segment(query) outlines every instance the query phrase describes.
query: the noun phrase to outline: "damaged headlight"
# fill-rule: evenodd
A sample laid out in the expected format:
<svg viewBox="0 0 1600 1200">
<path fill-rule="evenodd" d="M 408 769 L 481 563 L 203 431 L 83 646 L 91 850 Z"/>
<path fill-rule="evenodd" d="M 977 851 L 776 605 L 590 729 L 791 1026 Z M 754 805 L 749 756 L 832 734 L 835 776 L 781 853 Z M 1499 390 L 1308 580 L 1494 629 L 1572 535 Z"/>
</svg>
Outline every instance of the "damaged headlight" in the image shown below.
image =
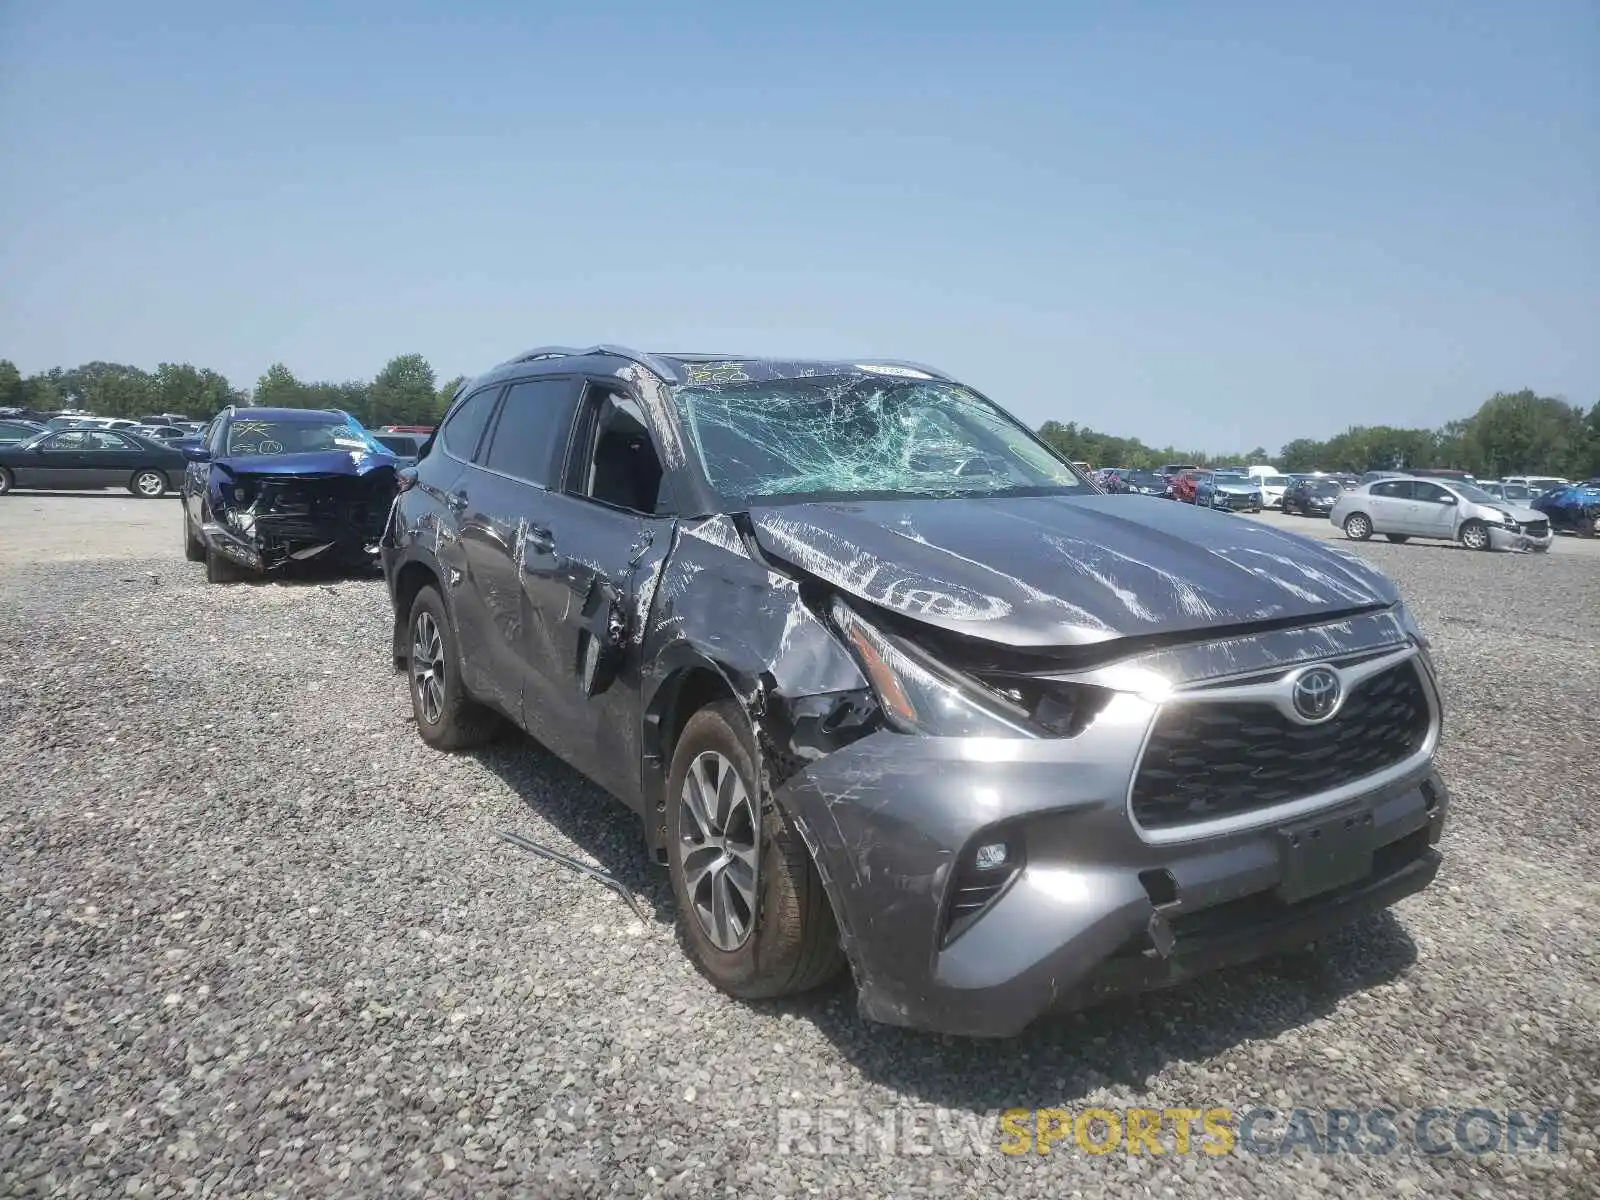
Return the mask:
<svg viewBox="0 0 1600 1200">
<path fill-rule="evenodd" d="M 253 535 L 255 530 L 255 518 L 252 512 L 235 508 L 230 508 L 224 511 L 224 519 L 227 526 L 235 532 L 248 536 Z"/>
<path fill-rule="evenodd" d="M 1001 736 L 1035 738 L 1041 734 L 1030 726 L 1026 713 L 995 696 L 980 694 L 974 687 L 953 676 L 915 648 L 869 624 L 842 601 L 835 601 L 832 614 L 873 688 L 890 725 L 903 732 L 945 737 Z"/>
</svg>

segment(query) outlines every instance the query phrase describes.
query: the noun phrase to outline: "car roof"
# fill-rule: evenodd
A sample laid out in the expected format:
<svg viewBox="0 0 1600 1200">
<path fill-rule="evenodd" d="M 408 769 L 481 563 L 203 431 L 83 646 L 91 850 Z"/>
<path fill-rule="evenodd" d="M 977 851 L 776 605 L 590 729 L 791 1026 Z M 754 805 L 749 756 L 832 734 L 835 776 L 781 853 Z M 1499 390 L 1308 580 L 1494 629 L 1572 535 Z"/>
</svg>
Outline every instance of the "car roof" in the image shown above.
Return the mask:
<svg viewBox="0 0 1600 1200">
<path fill-rule="evenodd" d="M 954 378 L 934 366 L 898 359 L 866 356 L 850 359 L 821 359 L 693 352 L 648 352 L 606 343 L 589 347 L 545 346 L 528 350 L 482 374 L 473 384 L 486 383 L 500 377 L 539 371 L 547 367 L 552 372 L 570 372 L 583 359 L 599 360 L 602 369 L 614 370 L 628 362 L 644 368 L 671 385 L 718 382 L 751 382 L 838 375 L 884 375 L 954 382 Z M 714 378 L 711 368 L 718 368 Z"/>
</svg>

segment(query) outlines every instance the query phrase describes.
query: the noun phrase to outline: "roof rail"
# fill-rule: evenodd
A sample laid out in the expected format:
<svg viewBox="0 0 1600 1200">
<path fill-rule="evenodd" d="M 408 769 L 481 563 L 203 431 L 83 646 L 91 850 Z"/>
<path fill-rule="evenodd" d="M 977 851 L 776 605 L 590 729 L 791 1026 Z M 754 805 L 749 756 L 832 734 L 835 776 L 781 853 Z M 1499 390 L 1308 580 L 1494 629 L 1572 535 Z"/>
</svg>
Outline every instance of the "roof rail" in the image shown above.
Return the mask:
<svg viewBox="0 0 1600 1200">
<path fill-rule="evenodd" d="M 957 382 L 954 377 L 938 368 L 922 363 L 908 360 L 875 357 L 859 360 L 872 365 L 879 365 L 904 368 L 922 372 L 944 382 Z"/>
<path fill-rule="evenodd" d="M 583 354 L 585 351 L 573 347 L 561 346 L 541 346 L 515 356 L 504 364 L 533 361 L 548 358 L 565 357 Z"/>
<path fill-rule="evenodd" d="M 671 365 L 651 354 L 612 344 L 602 344 L 583 348 L 564 346 L 544 346 L 535 348 L 518 355 L 503 365 L 556 358 L 607 355 L 624 359 L 640 365 L 666 379 L 676 379 L 678 374 Z"/>
</svg>

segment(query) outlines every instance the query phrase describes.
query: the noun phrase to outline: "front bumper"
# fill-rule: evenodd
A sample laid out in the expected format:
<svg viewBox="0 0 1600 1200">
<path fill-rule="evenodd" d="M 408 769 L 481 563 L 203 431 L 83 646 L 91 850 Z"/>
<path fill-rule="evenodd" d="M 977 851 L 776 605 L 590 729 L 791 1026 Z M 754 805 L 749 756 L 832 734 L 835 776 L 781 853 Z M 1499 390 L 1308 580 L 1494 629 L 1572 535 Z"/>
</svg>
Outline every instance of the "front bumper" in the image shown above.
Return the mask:
<svg viewBox="0 0 1600 1200">
<path fill-rule="evenodd" d="M 291 563 L 313 561 L 371 565 L 378 562 L 378 545 L 363 538 L 360 532 L 340 524 L 270 517 L 257 517 L 253 531 L 241 530 L 219 521 L 206 521 L 201 528 L 201 540 L 207 548 L 256 573 L 265 573 L 285 567 Z"/>
<path fill-rule="evenodd" d="M 1490 547 L 1497 551 L 1523 551 L 1548 549 L 1553 540 L 1553 533 L 1546 526 L 1546 531 L 1542 536 L 1509 529 L 1501 526 L 1489 526 Z"/>
<path fill-rule="evenodd" d="M 1216 493 L 1209 498 L 1209 506 L 1220 511 L 1241 512 L 1258 511 L 1264 506 L 1258 495 L 1248 494 Z"/>
<path fill-rule="evenodd" d="M 1285 879 L 1278 821 L 1187 841 L 1147 841 L 1131 819 L 1126 798 L 1149 716 L 1134 697 L 1117 697 L 1085 734 L 1061 740 L 933 739 L 878 732 L 808 766 L 778 790 L 778 796 L 809 844 L 829 892 L 858 985 L 861 1010 L 868 1019 L 959 1035 L 1009 1037 L 1048 1011 L 1180 981 L 1194 974 L 1314 940 L 1333 928 L 1421 889 L 1433 879 L 1449 797 L 1428 756 L 1402 776 L 1319 810 L 1314 816 L 1372 813 L 1372 867 L 1368 876 L 1294 903 L 1277 898 Z M 989 906 L 952 929 L 952 905 L 975 846 L 1002 840 L 1017 849 L 1023 864 Z"/>
</svg>

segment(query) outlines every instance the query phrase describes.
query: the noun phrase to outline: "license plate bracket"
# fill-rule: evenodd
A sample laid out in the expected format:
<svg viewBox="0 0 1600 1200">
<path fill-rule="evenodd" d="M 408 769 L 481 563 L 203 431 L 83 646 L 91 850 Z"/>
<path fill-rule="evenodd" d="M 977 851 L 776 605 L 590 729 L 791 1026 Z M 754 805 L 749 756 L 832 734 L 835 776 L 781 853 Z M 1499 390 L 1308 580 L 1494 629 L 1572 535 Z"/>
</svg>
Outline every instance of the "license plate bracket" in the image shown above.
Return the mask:
<svg viewBox="0 0 1600 1200">
<path fill-rule="evenodd" d="M 1372 809 L 1347 810 L 1283 827 L 1276 831 L 1280 868 L 1279 899 L 1291 904 L 1361 880 L 1371 873 L 1375 846 L 1375 824 Z"/>
</svg>

